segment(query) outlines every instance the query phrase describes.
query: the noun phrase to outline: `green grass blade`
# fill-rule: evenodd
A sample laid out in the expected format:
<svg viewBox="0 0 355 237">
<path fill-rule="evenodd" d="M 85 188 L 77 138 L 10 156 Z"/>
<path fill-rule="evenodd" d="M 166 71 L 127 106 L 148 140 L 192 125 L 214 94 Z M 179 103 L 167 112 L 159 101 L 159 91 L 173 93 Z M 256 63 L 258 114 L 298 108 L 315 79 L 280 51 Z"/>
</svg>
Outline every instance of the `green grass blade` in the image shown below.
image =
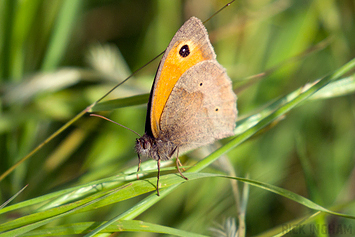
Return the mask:
<svg viewBox="0 0 355 237">
<path fill-rule="evenodd" d="M 0 210 L 2 209 L 13 200 L 21 193 L 26 189 L 28 185 L 27 185 L 20 190 L 14 195 L 9 199 L 1 205 L 0 206 Z"/>
<path fill-rule="evenodd" d="M 30 37 L 32 28 L 35 21 L 37 15 L 40 9 L 42 1 L 40 0 L 33 0 L 29 1 L 22 1 L 17 4 L 17 9 L 16 16 L 13 29 L 13 40 L 11 50 L 11 57 L 9 60 L 11 64 L 10 70 L 11 70 L 10 74 L 12 78 L 18 80 L 22 78 L 25 70 L 25 66 L 26 50 L 27 42 Z"/>
<path fill-rule="evenodd" d="M 185 231 L 164 226 L 145 222 L 136 220 L 121 220 L 123 221 L 118 221 L 108 226 L 102 233 L 127 232 L 150 232 L 163 234 L 167 234 L 171 236 L 192 237 L 206 237 L 205 235 L 197 234 Z M 63 235 L 84 234 L 89 232 L 93 230 L 97 226 L 101 225 L 103 223 L 93 222 L 86 222 L 82 223 L 79 223 L 64 225 L 63 226 L 51 227 L 39 230 L 32 231 L 28 233 L 21 235 L 24 236 L 40 236 L 59 235 Z"/>
<path fill-rule="evenodd" d="M 48 48 L 48 50 L 44 58 L 42 68 L 43 71 L 49 71 L 55 69 L 59 64 L 63 56 L 69 42 L 71 33 L 75 24 L 82 1 L 80 0 L 73 1 L 71 0 L 64 0 L 62 6 L 62 8 L 58 16 L 54 31 L 51 38 Z"/>
<path fill-rule="evenodd" d="M 18 1 L 14 0 L 5 0 L 4 2 L 3 11 L 2 9 L 3 14 L 1 17 L 3 29 L 1 31 L 2 35 L 7 37 L 3 37 L 2 42 L 2 46 L 0 56 L 0 77 L 2 80 L 6 79 L 11 76 L 10 75 L 10 65 L 11 65 L 10 61 L 11 55 L 10 57 L 13 34 L 13 30 L 12 32 L 14 22 L 14 18 L 16 7 Z"/>
<path fill-rule="evenodd" d="M 355 75 L 351 75 L 353 76 L 346 77 L 334 82 L 330 83 L 318 91 L 309 98 L 309 99 L 314 100 L 324 99 L 335 98 L 335 97 L 347 95 L 352 94 L 355 92 Z"/>
</svg>

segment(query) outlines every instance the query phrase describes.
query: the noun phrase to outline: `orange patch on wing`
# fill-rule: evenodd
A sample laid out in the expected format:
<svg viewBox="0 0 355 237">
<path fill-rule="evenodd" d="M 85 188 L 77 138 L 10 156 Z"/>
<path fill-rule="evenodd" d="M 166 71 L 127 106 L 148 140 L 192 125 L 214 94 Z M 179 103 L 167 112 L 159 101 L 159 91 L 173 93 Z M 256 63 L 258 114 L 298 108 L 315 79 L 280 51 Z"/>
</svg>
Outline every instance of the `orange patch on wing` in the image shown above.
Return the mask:
<svg viewBox="0 0 355 237">
<path fill-rule="evenodd" d="M 156 87 L 154 91 L 154 95 L 152 99 L 151 110 L 151 126 L 152 132 L 154 137 L 157 138 L 160 130 L 159 126 L 162 113 L 168 99 L 176 83 L 183 73 L 196 64 L 202 61 L 210 59 L 205 57 L 202 52 L 200 47 L 191 41 L 178 41 L 171 50 L 166 58 L 165 62 L 162 66 L 162 70 L 160 76 L 157 80 L 158 81 Z M 186 58 L 179 56 L 179 49 L 184 45 L 189 45 L 190 54 Z"/>
</svg>

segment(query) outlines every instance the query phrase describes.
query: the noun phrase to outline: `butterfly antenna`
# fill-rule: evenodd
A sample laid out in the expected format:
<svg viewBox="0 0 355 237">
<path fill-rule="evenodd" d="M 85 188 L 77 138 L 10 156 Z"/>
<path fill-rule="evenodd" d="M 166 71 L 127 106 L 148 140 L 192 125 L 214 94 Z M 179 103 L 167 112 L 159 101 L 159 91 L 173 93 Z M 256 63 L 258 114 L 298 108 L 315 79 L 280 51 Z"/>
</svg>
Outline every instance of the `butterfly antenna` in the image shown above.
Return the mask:
<svg viewBox="0 0 355 237">
<path fill-rule="evenodd" d="M 101 118 L 113 123 L 118 125 L 134 133 L 140 137 L 142 136 L 133 130 L 123 125 L 116 122 L 105 117 L 101 115 L 95 114 L 90 114 L 90 116 L 93 116 Z"/>
<path fill-rule="evenodd" d="M 211 16 L 206 20 L 202 23 L 205 24 L 207 22 L 216 15 L 220 12 L 225 8 L 231 5 L 235 0 L 233 0 L 231 1 L 225 5 Z"/>
</svg>

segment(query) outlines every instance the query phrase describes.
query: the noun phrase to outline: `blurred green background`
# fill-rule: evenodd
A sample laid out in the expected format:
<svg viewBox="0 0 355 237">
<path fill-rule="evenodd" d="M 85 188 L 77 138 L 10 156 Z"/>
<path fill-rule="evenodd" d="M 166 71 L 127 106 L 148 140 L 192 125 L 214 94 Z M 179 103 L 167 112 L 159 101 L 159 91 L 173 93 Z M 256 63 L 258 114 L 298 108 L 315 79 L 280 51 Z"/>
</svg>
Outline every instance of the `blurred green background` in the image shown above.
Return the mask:
<svg viewBox="0 0 355 237">
<path fill-rule="evenodd" d="M 42 1 L 38 0 L 0 0 L 0 174 L 3 173 L 69 120 L 102 96 L 114 86 L 164 50 L 179 27 L 192 15 L 204 21 L 228 2 L 208 0 L 168 1 L 127 0 L 123 1 L 65 0 Z M 326 75 L 355 57 L 355 2 L 351 0 L 275 0 L 240 0 L 225 9 L 205 24 L 219 61 L 227 70 L 238 96 L 238 110 L 241 118 L 260 111 L 268 104 L 302 86 Z M 222 161 L 212 165 L 208 171 L 224 173 L 233 168 L 238 176 L 246 176 L 290 190 L 328 208 L 354 201 L 355 189 L 355 95 L 349 95 L 325 100 L 309 101 L 293 110 L 275 126 L 260 133 L 232 151 Z M 30 185 L 13 203 L 19 202 L 58 190 L 114 175 L 123 170 L 138 164 L 134 148 L 136 134 L 101 119 L 84 116 L 19 167 L 0 183 L 0 203 L 4 202 L 25 185 Z M 214 178 L 187 182 L 142 214 L 136 219 L 189 231 L 211 235 L 209 229 L 223 223 L 229 217 L 238 218 L 230 181 Z M 259 188 L 251 187 L 246 212 L 247 236 L 259 234 L 310 213 L 308 208 Z M 159 60 L 155 60 L 108 96 L 105 100 L 149 93 Z M 101 113 L 143 135 L 144 129 L 146 105 L 121 108 Z M 142 196 L 121 203 L 58 221 L 55 225 L 84 221 L 101 221 L 108 220 L 138 203 Z M 210 146 L 182 157 L 183 165 L 192 165 L 211 151 Z M 329 223 L 352 225 L 355 234 L 355 222 L 336 217 L 326 217 Z M 31 209 L 0 217 L 0 223 L 33 211 Z M 125 233 L 121 236 L 157 236 L 149 233 Z M 355 205 L 346 205 L 345 212 L 354 215 Z M 257 80 L 250 80 L 251 75 L 268 72 Z M 311 170 L 312 177 L 306 177 L 305 167 Z M 296 232 L 288 236 L 298 236 Z"/>
</svg>

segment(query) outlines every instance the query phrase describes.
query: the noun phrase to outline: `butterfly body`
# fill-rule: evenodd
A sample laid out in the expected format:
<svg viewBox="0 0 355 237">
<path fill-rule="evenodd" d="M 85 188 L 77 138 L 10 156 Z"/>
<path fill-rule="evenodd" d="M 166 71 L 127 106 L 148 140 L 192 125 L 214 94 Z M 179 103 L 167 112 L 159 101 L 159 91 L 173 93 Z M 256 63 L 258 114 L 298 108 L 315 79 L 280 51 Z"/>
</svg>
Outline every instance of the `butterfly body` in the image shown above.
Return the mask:
<svg viewBox="0 0 355 237">
<path fill-rule="evenodd" d="M 149 157 L 155 160 L 167 160 L 171 159 L 175 152 L 177 148 L 177 146 L 172 142 L 165 138 L 168 138 L 162 134 L 162 138 L 155 138 L 147 134 L 146 134 L 141 137 L 141 138 L 137 139 L 136 146 L 136 150 L 138 154 L 144 156 Z"/>
</svg>

